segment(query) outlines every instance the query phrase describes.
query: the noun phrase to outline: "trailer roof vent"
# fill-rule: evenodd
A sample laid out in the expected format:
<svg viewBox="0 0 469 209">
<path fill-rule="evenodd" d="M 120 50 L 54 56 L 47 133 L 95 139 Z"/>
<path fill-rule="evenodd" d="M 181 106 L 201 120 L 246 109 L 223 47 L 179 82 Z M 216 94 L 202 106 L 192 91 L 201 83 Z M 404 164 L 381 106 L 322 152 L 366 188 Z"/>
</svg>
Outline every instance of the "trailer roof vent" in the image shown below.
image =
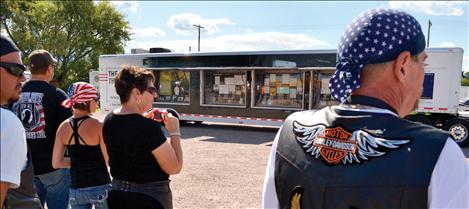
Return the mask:
<svg viewBox="0 0 469 209">
<path fill-rule="evenodd" d="M 152 53 L 162 53 L 171 52 L 171 50 L 166 48 L 160 47 L 153 47 L 155 48 L 150 48 L 149 52 Z"/>
</svg>

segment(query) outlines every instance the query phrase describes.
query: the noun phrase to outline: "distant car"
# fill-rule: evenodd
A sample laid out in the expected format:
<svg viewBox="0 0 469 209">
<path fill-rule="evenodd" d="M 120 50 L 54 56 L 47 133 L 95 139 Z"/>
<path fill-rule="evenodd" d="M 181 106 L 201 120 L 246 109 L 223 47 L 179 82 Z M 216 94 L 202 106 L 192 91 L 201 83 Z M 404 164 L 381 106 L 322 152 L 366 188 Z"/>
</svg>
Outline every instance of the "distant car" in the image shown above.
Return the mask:
<svg viewBox="0 0 469 209">
<path fill-rule="evenodd" d="M 459 106 L 469 106 L 469 98 L 461 98 L 459 101 Z"/>
<path fill-rule="evenodd" d="M 459 106 L 458 110 L 460 111 L 464 111 L 465 112 L 469 111 L 469 98 L 461 98 L 459 101 Z"/>
</svg>

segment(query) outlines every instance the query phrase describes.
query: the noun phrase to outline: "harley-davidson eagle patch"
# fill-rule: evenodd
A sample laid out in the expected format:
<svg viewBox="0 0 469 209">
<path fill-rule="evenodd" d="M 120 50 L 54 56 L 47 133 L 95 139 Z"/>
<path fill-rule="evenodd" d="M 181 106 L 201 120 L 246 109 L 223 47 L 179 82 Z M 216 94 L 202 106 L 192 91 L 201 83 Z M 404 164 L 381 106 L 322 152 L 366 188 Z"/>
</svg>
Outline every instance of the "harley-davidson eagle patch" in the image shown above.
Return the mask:
<svg viewBox="0 0 469 209">
<path fill-rule="evenodd" d="M 335 165 L 341 163 L 345 165 L 347 164 L 360 163 L 365 160 L 369 160 L 370 157 L 378 157 L 386 154 L 388 149 L 394 149 L 398 148 L 402 145 L 410 142 L 410 140 L 395 140 L 376 137 L 363 130 L 356 130 L 351 133 L 339 126 L 339 127 L 330 128 L 323 125 L 318 125 L 310 126 L 304 125 L 296 121 L 293 121 L 293 130 L 297 140 L 306 152 L 311 154 L 315 159 L 319 159 L 321 156 L 328 164 Z"/>
</svg>

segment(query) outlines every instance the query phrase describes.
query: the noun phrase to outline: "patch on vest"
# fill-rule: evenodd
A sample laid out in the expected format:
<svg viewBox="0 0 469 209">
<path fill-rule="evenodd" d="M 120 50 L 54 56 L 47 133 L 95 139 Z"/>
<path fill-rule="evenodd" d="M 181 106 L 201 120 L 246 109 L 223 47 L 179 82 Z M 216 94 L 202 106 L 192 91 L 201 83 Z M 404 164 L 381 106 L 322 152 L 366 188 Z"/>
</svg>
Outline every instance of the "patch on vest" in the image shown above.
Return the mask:
<svg viewBox="0 0 469 209">
<path fill-rule="evenodd" d="M 290 209 L 301 209 L 301 203 L 302 197 L 304 190 L 301 186 L 297 186 L 292 190 L 290 198 Z"/>
<path fill-rule="evenodd" d="M 315 125 L 311 126 L 305 125 L 293 120 L 293 131 L 297 140 L 302 146 L 304 150 L 316 159 L 320 159 L 320 156 L 328 165 L 335 165 L 341 163 L 344 165 L 349 164 L 358 163 L 369 160 L 373 157 L 379 157 L 385 155 L 389 150 L 398 148 L 402 145 L 409 143 L 411 140 L 395 140 L 376 137 L 363 130 L 357 130 L 350 133 L 341 127 L 329 128 L 323 125 Z"/>
</svg>

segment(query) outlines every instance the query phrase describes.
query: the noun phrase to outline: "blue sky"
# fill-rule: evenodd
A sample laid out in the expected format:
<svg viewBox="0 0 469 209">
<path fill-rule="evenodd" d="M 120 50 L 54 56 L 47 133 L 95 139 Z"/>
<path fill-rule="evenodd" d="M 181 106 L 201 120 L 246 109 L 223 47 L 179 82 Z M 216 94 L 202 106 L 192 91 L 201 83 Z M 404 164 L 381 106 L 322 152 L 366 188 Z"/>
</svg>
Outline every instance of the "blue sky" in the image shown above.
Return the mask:
<svg viewBox="0 0 469 209">
<path fill-rule="evenodd" d="M 345 27 L 361 12 L 371 8 L 382 7 L 394 8 L 404 10 L 413 15 L 421 24 L 423 31 L 427 34 L 428 20 L 432 22 L 430 37 L 430 47 L 460 47 L 464 49 L 464 70 L 469 72 L 469 62 L 468 58 L 469 50 L 469 2 L 447 2 L 439 1 L 435 2 L 383 1 L 368 2 L 363 1 L 343 2 L 338 1 L 326 2 L 310 1 L 286 2 L 276 1 L 272 2 L 264 1 L 225 1 L 213 2 L 185 1 L 165 2 L 139 1 L 128 2 L 122 1 L 112 1 L 118 10 L 124 13 L 132 28 L 132 40 L 126 43 L 125 51 L 129 54 L 131 48 L 165 47 L 177 52 L 188 52 L 190 47 L 193 52 L 197 51 L 197 30 L 192 24 L 199 24 L 205 27 L 201 32 L 201 51 L 225 51 L 311 49 L 336 49 L 338 41 Z"/>
</svg>

